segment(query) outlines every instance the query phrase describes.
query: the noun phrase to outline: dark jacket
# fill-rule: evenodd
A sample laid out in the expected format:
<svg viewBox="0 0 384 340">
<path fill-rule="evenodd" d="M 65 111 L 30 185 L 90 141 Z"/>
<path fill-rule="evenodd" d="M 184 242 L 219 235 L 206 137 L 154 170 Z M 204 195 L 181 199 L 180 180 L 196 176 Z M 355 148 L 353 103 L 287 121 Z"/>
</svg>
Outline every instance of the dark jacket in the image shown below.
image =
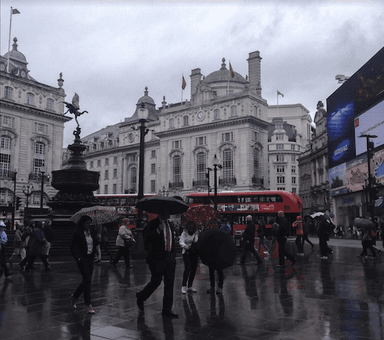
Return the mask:
<svg viewBox="0 0 384 340">
<path fill-rule="evenodd" d="M 45 235 L 43 230 L 36 227 L 30 235 L 29 244 L 31 254 L 36 255 L 40 254 L 45 255 L 45 248 L 46 240 Z"/>
<path fill-rule="evenodd" d="M 76 229 L 72 237 L 71 245 L 70 247 L 71 253 L 75 260 L 82 259 L 86 257 L 87 257 L 87 251 L 88 251 L 86 239 L 84 233 L 84 231 L 80 229 Z M 95 247 L 100 243 L 96 235 L 96 231 L 95 231 L 91 229 L 91 236 L 93 240 L 93 245 L 92 256 L 95 252 Z"/>
<path fill-rule="evenodd" d="M 170 260 L 170 257 L 173 263 L 175 260 L 175 246 L 176 244 L 174 236 L 174 229 L 170 223 L 168 222 L 171 231 L 172 245 L 170 253 L 172 257 L 167 256 L 165 248 L 164 234 L 165 230 L 158 232 L 158 228 L 160 224 L 160 219 L 156 218 L 148 223 L 146 229 L 145 242 L 148 244 L 147 262 L 152 262 L 156 265 L 160 265 Z"/>
<path fill-rule="evenodd" d="M 289 223 L 287 218 L 285 217 L 281 217 L 283 218 L 279 218 L 278 222 L 279 226 L 277 233 L 277 237 L 285 237 L 289 235 Z"/>
<path fill-rule="evenodd" d="M 259 237 L 264 237 L 266 234 L 266 230 L 265 223 L 263 219 L 260 219 L 258 222 L 258 226 L 257 233 Z"/>
<path fill-rule="evenodd" d="M 254 244 L 255 240 L 255 225 L 252 221 L 248 221 L 247 224 L 247 225 L 244 231 L 243 236 L 244 241 L 248 241 L 252 244 Z"/>
<path fill-rule="evenodd" d="M 47 225 L 45 225 L 44 228 L 44 233 L 46 237 L 47 242 L 52 242 L 53 240 L 53 231 L 51 227 Z"/>
</svg>

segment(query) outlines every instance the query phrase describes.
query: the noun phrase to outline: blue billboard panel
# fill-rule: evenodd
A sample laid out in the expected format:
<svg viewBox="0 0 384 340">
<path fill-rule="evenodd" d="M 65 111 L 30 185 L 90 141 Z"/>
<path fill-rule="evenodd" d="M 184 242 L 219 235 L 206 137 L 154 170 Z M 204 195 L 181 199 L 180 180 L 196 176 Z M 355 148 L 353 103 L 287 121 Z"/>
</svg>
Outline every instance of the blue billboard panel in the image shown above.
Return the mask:
<svg viewBox="0 0 384 340">
<path fill-rule="evenodd" d="M 330 195 L 333 196 L 343 194 L 348 192 L 347 183 L 346 163 L 337 166 L 329 169 L 330 185 Z"/>
<path fill-rule="evenodd" d="M 343 163 L 355 157 L 354 117 L 354 102 L 348 102 L 329 113 L 327 119 L 328 139 L 329 167 L 331 168 Z"/>
</svg>

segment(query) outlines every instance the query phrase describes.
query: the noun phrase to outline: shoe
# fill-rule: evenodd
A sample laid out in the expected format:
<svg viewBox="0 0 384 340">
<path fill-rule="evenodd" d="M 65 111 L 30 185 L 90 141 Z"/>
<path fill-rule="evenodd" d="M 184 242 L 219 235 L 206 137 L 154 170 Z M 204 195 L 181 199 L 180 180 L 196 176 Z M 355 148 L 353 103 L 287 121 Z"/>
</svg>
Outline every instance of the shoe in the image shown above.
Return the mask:
<svg viewBox="0 0 384 340">
<path fill-rule="evenodd" d="M 236 263 L 239 265 L 243 265 L 242 266 L 246 264 L 241 262 L 240 262 Z"/>
<path fill-rule="evenodd" d="M 195 293 L 198 291 L 192 287 L 188 287 L 190 288 L 187 288 L 187 292 L 190 292 Z"/>
<path fill-rule="evenodd" d="M 285 267 L 285 263 L 284 265 L 279 265 L 281 264 L 275 266 L 278 268 L 284 268 Z"/>
<path fill-rule="evenodd" d="M 303 253 L 297 253 L 297 256 L 305 256 L 305 254 Z"/>
<path fill-rule="evenodd" d="M 164 316 L 174 318 L 179 318 L 179 315 L 171 311 L 162 311 L 162 316 Z"/>
<path fill-rule="evenodd" d="M 89 305 L 88 308 L 88 313 L 91 314 L 95 314 L 95 310 L 93 309 L 92 305 Z"/>
<path fill-rule="evenodd" d="M 213 288 L 211 288 L 207 290 L 207 294 L 214 294 L 215 293 L 215 289 Z"/>
<path fill-rule="evenodd" d="M 71 295 L 71 306 L 73 309 L 77 309 L 77 304 L 76 306 L 77 299 L 72 296 L 74 295 Z"/>
<path fill-rule="evenodd" d="M 144 311 L 144 301 L 139 297 L 139 293 L 136 293 L 136 299 L 137 305 L 140 311 Z"/>
<path fill-rule="evenodd" d="M 382 254 L 382 250 L 378 250 L 378 256 L 380 257 Z"/>
<path fill-rule="evenodd" d="M 378 258 L 375 256 L 369 256 L 366 258 L 375 260 Z"/>
<path fill-rule="evenodd" d="M 222 288 L 218 288 L 216 292 L 216 295 L 221 295 L 222 293 Z"/>
<path fill-rule="evenodd" d="M 328 260 L 328 256 L 321 256 L 320 259 L 324 260 Z"/>
<path fill-rule="evenodd" d="M 20 263 L 19 264 L 20 267 L 23 271 L 25 268 L 25 266 Z"/>
<path fill-rule="evenodd" d="M 186 286 L 182 286 L 181 290 L 182 294 L 186 294 L 187 292 L 187 287 Z"/>
<path fill-rule="evenodd" d="M 132 265 L 128 265 L 128 266 L 125 267 L 129 269 L 133 268 L 133 266 Z"/>
<path fill-rule="evenodd" d="M 263 253 L 268 256 L 271 254 L 267 251 L 264 251 Z"/>
</svg>

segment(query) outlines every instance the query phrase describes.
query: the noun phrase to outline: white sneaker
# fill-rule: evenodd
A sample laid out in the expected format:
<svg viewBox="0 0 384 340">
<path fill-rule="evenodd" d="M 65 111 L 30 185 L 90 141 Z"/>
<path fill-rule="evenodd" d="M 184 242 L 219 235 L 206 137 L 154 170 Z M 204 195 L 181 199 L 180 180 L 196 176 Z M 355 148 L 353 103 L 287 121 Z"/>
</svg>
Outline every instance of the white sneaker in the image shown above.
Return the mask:
<svg viewBox="0 0 384 340">
<path fill-rule="evenodd" d="M 263 253 L 268 256 L 271 254 L 267 251 L 264 251 Z"/>
<path fill-rule="evenodd" d="M 297 253 L 298 256 L 305 256 L 305 254 L 303 253 Z"/>
<path fill-rule="evenodd" d="M 196 292 L 198 291 L 192 287 L 190 287 L 186 290 L 189 292 L 197 293 Z"/>
<path fill-rule="evenodd" d="M 182 286 L 181 292 L 183 293 L 181 294 L 186 294 L 187 292 L 187 287 L 186 286 Z"/>
<path fill-rule="evenodd" d="M 328 260 L 328 256 L 321 256 L 320 259 L 324 260 Z"/>
</svg>

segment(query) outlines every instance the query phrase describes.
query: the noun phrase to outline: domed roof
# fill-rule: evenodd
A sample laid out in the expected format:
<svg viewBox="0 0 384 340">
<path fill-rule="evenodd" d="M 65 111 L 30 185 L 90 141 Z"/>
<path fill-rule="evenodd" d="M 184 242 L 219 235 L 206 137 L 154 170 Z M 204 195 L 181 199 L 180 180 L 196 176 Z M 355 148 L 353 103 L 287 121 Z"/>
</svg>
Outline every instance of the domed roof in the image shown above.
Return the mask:
<svg viewBox="0 0 384 340">
<path fill-rule="evenodd" d="M 227 69 L 226 66 L 225 62 L 225 58 L 222 59 L 222 64 L 220 70 L 213 72 L 207 76 L 205 78 L 205 83 L 209 83 L 226 82 L 231 81 L 229 82 L 246 83 L 246 80 L 239 73 Z M 233 72 L 234 76 L 233 77 L 231 76 L 232 72 Z"/>
<path fill-rule="evenodd" d="M 21 62 L 26 63 L 26 58 L 22 53 L 17 50 L 17 38 L 15 37 L 14 39 L 13 48 L 10 52 L 8 52 L 3 56 L 7 59 L 9 55 L 10 60 L 11 59 L 16 60 Z"/>
<path fill-rule="evenodd" d="M 144 96 L 143 96 L 138 100 L 137 104 L 146 103 L 148 103 L 155 104 L 154 99 L 153 101 L 152 97 L 148 96 L 148 87 L 145 87 Z"/>
</svg>

